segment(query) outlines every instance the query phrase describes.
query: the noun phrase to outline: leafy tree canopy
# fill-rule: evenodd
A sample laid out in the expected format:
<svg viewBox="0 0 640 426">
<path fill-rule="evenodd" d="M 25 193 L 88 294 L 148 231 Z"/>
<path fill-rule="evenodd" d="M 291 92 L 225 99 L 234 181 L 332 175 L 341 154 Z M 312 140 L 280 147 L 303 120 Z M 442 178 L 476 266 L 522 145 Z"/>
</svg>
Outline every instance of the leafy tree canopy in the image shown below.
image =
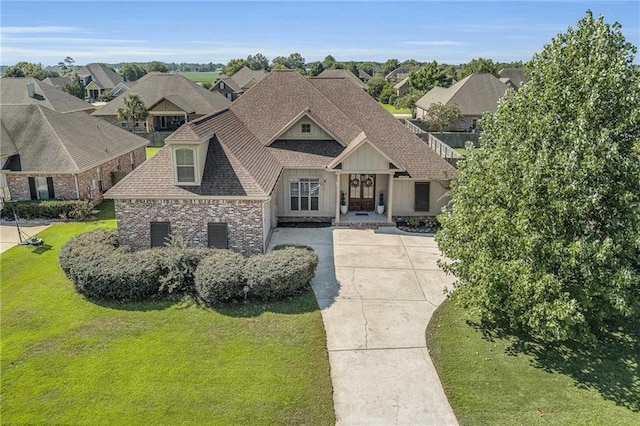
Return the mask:
<svg viewBox="0 0 640 426">
<path fill-rule="evenodd" d="M 458 81 L 474 73 L 490 73 L 497 76 L 498 70 L 494 63 L 491 59 L 479 58 L 475 58 L 477 59 L 472 59 L 469 63 L 462 65 L 458 71 Z"/>
<path fill-rule="evenodd" d="M 293 53 L 286 57 L 281 56 L 277 57 L 272 60 L 272 68 L 278 68 L 282 69 L 284 68 L 289 69 L 293 69 L 301 71 L 304 71 L 305 67 L 305 59 L 298 53 Z"/>
<path fill-rule="evenodd" d="M 384 88 L 388 83 L 383 76 L 379 75 L 375 75 L 368 81 L 366 89 L 369 94 L 374 98 L 378 99 L 381 93 Z"/>
<path fill-rule="evenodd" d="M 245 66 L 247 66 L 248 65 L 247 60 L 241 58 L 237 58 L 235 59 L 231 59 L 226 65 L 223 70 L 224 74 L 230 77 Z"/>
<path fill-rule="evenodd" d="M 382 69 L 381 70 L 383 75 L 387 76 L 386 75 L 395 69 L 399 67 L 399 61 L 396 59 L 389 59 L 382 65 Z"/>
<path fill-rule="evenodd" d="M 63 91 L 72 95 L 80 99 L 84 99 L 85 93 L 85 87 L 82 82 L 82 81 L 78 75 L 74 73 L 72 77 L 72 82 L 62 87 Z"/>
<path fill-rule="evenodd" d="M 9 67 L 5 70 L 4 77 L 30 77 L 42 80 L 48 77 L 56 77 L 60 75 L 56 72 L 48 71 L 43 68 L 41 64 L 30 63 L 23 61 L 17 63 L 13 66 Z"/>
<path fill-rule="evenodd" d="M 260 53 L 253 55 L 249 55 L 246 60 L 247 66 L 253 70 L 269 70 L 269 61 L 267 57 Z"/>
<path fill-rule="evenodd" d="M 135 127 L 134 126 L 135 121 L 147 120 L 148 114 L 146 106 L 140 97 L 136 94 L 127 94 L 123 99 L 123 102 L 121 106 L 117 108 L 116 112 L 118 120 L 125 120 L 131 125 L 130 129 L 133 133 Z"/>
<path fill-rule="evenodd" d="M 309 64 L 309 75 L 312 76 L 316 76 L 323 72 L 324 68 L 322 62 L 316 61 Z"/>
<path fill-rule="evenodd" d="M 434 86 L 447 87 L 451 85 L 453 79 L 451 75 L 447 74 L 444 68 L 438 65 L 436 61 L 424 63 L 419 70 L 410 73 L 409 78 L 410 85 L 412 89 L 425 92 L 431 90 Z"/>
<path fill-rule="evenodd" d="M 145 68 L 147 72 L 160 72 L 164 73 L 168 72 L 168 69 L 165 63 L 158 61 L 151 61 L 147 63 Z"/>
<path fill-rule="evenodd" d="M 436 237 L 441 249 L 451 261 L 445 267 L 459 279 L 453 298 L 479 313 L 484 323 L 526 333 L 532 337 L 546 341 L 587 340 L 620 321 L 639 321 L 640 303 L 640 78 L 632 64 L 636 48 L 625 40 L 619 24 L 605 25 L 603 18 L 594 19 L 590 11 L 576 26 L 557 36 L 530 61 L 530 81 L 517 92 L 509 92 L 501 102 L 495 115 L 485 115 L 480 149 L 471 149 L 466 160 L 461 163 L 458 179 L 453 184 L 453 205 L 440 218 L 443 227 Z"/>
<path fill-rule="evenodd" d="M 335 58 L 331 55 L 327 55 L 323 61 L 322 64 L 324 69 L 328 69 L 332 68 L 333 64 L 337 62 L 336 61 Z"/>
<path fill-rule="evenodd" d="M 456 103 L 452 104 L 444 105 L 440 103 L 435 103 L 428 108 L 426 117 L 424 121 L 428 126 L 430 131 L 440 132 L 448 130 L 463 118 Z"/>
<path fill-rule="evenodd" d="M 124 78 L 127 81 L 135 81 L 147 74 L 147 71 L 141 66 L 135 63 L 126 63 L 120 68 L 119 72 Z"/>
</svg>

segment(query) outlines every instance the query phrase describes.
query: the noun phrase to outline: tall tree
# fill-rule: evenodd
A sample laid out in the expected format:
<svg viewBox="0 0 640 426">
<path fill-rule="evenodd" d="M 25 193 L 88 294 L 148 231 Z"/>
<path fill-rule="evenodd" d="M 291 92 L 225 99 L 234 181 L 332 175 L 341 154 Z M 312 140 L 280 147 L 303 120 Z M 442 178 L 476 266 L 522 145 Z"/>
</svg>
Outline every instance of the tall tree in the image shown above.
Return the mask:
<svg viewBox="0 0 640 426">
<path fill-rule="evenodd" d="M 230 77 L 245 66 L 247 66 L 247 62 L 245 59 L 237 58 L 235 59 L 231 59 L 226 65 L 223 70 L 224 74 Z"/>
<path fill-rule="evenodd" d="M 71 66 L 76 61 L 68 55 L 63 61 L 61 61 L 57 64 L 58 68 L 63 72 L 61 73 L 66 73 L 71 70 Z"/>
<path fill-rule="evenodd" d="M 168 69 L 165 63 L 158 61 L 151 61 L 147 63 L 145 68 L 147 72 L 159 72 L 164 73 L 168 72 Z"/>
<path fill-rule="evenodd" d="M 129 94 L 123 98 L 122 106 L 118 107 L 116 112 L 118 120 L 126 120 L 130 127 L 129 126 L 131 132 L 135 132 L 135 122 L 145 120 L 148 116 L 148 112 L 144 103 L 137 94 Z"/>
<path fill-rule="evenodd" d="M 388 59 L 383 65 L 381 70 L 383 75 L 386 75 L 395 69 L 399 67 L 399 61 L 396 59 Z"/>
<path fill-rule="evenodd" d="M 21 61 L 12 66 L 7 68 L 4 75 L 6 77 L 30 77 L 35 78 L 41 80 L 48 77 L 56 77 L 60 75 L 56 72 L 48 71 L 43 68 L 41 64 L 32 63 Z"/>
<path fill-rule="evenodd" d="M 323 72 L 324 70 L 322 63 L 323 62 L 316 61 L 309 64 L 309 75 L 312 76 L 316 76 Z"/>
<path fill-rule="evenodd" d="M 453 298 L 479 313 L 484 324 L 496 324 L 546 341 L 585 340 L 619 321 L 639 321 L 640 313 L 640 78 L 632 63 L 636 48 L 625 40 L 619 24 L 609 25 L 589 12 L 576 26 L 557 36 L 531 59 L 529 82 L 525 89 L 506 94 L 494 115 L 487 114 L 482 123 L 481 148 L 472 149 L 460 168 L 458 179 L 453 185 L 453 205 L 440 218 L 442 229 L 436 237 L 440 247 L 451 261 L 445 267 L 459 279 Z"/>
<path fill-rule="evenodd" d="M 462 116 L 459 107 L 455 104 L 444 105 L 440 102 L 433 104 L 428 108 L 426 117 L 424 121 L 428 125 L 430 131 L 441 132 L 450 129 L 462 119 Z"/>
<path fill-rule="evenodd" d="M 260 53 L 253 55 L 249 55 L 246 60 L 248 66 L 253 70 L 269 70 L 269 61 L 267 57 Z"/>
<path fill-rule="evenodd" d="M 305 59 L 298 53 L 293 53 L 286 57 L 278 56 L 272 60 L 272 68 L 277 69 L 282 69 L 282 68 L 299 70 L 300 71 L 304 71 L 305 67 Z"/>
<path fill-rule="evenodd" d="M 327 55 L 324 59 L 322 63 L 324 69 L 331 69 L 334 63 L 336 63 L 336 62 L 335 58 L 331 55 Z"/>
<path fill-rule="evenodd" d="M 63 91 L 72 95 L 80 99 L 84 99 L 85 95 L 85 87 L 82 82 L 82 81 L 78 75 L 74 73 L 72 77 L 72 82 L 62 87 Z"/>
<path fill-rule="evenodd" d="M 379 75 L 375 75 L 367 82 L 366 89 L 369 94 L 374 98 L 378 99 L 381 93 L 385 86 L 388 82 L 385 80 L 383 76 Z"/>
<path fill-rule="evenodd" d="M 451 86 L 452 78 L 446 74 L 444 70 L 438 65 L 436 61 L 426 63 L 417 71 L 410 73 L 409 80 L 411 88 L 420 91 L 430 91 L 434 86 L 447 87 Z"/>
<path fill-rule="evenodd" d="M 458 72 L 457 76 L 459 81 L 471 74 L 476 73 L 488 73 L 492 74 L 496 76 L 498 71 L 496 66 L 492 60 L 483 58 L 476 58 L 478 59 L 473 59 L 468 63 L 461 66 Z"/>
<path fill-rule="evenodd" d="M 352 61 L 350 61 L 345 64 L 345 68 L 355 75 L 357 78 L 359 74 L 356 63 Z"/>
<path fill-rule="evenodd" d="M 147 74 L 147 71 L 141 66 L 135 63 L 124 63 L 118 72 L 123 76 L 126 81 L 136 81 L 142 77 Z"/>
</svg>

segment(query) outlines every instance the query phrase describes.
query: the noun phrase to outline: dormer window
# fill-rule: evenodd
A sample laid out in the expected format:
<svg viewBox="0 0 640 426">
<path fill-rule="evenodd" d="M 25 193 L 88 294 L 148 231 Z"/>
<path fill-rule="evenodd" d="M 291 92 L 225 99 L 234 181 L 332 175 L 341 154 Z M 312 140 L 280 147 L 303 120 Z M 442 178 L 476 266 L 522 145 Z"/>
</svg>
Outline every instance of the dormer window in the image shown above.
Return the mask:
<svg viewBox="0 0 640 426">
<path fill-rule="evenodd" d="M 310 134 L 311 132 L 311 124 L 309 123 L 305 123 L 301 124 L 301 132 L 303 133 Z"/>
<path fill-rule="evenodd" d="M 193 183 L 196 181 L 195 176 L 195 171 L 194 150 L 189 148 L 181 148 L 175 150 L 176 166 L 176 174 L 178 183 Z"/>
</svg>

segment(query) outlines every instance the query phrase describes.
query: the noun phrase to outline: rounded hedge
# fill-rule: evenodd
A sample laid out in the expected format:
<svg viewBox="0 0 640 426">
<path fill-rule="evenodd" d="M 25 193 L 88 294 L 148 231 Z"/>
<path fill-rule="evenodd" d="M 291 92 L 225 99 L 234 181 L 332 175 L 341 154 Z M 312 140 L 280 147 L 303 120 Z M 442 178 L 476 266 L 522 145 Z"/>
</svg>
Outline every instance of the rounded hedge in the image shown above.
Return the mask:
<svg viewBox="0 0 640 426">
<path fill-rule="evenodd" d="M 222 302 L 243 296 L 244 279 L 243 275 L 246 264 L 246 258 L 240 254 L 226 250 L 217 250 L 202 260 L 198 266 L 195 273 L 195 288 L 198 295 L 204 302 L 211 305 L 217 302 Z"/>
<path fill-rule="evenodd" d="M 247 260 L 247 265 L 244 276 L 251 290 L 250 294 L 264 300 L 274 300 L 292 296 L 301 292 L 308 287 L 314 275 L 318 260 L 317 253 L 308 247 L 299 247 L 285 246 L 265 254 L 252 257 Z"/>
</svg>

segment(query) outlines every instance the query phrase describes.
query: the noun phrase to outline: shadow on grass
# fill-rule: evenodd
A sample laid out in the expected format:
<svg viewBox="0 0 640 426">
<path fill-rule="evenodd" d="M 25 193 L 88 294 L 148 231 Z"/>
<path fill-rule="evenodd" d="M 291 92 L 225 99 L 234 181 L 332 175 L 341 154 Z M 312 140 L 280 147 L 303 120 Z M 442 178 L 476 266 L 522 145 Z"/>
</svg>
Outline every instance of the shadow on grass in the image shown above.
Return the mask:
<svg viewBox="0 0 640 426">
<path fill-rule="evenodd" d="M 319 310 L 319 308 L 312 290 L 308 290 L 297 296 L 289 298 L 283 300 L 266 302 L 250 298 L 246 301 L 241 301 L 213 306 L 211 308 L 222 315 L 239 318 L 244 318 L 257 317 L 267 312 L 283 314 L 299 314 L 313 312 Z"/>
<path fill-rule="evenodd" d="M 30 252 L 36 254 L 41 254 L 46 252 L 52 250 L 53 247 L 51 245 L 45 244 L 41 244 L 43 245 L 38 246 L 33 250 Z"/>
<path fill-rule="evenodd" d="M 532 364 L 537 368 L 541 368 L 548 372 L 563 374 L 573 378 L 577 387 L 596 390 L 606 399 L 610 400 L 635 412 L 640 412 L 640 324 L 636 321 L 630 320 L 628 324 L 620 325 L 606 333 L 599 335 L 595 341 L 588 343 L 567 342 L 551 345 L 533 341 L 525 336 L 509 334 L 501 330 L 491 329 L 474 322 L 468 322 L 472 327 L 481 332 L 486 340 L 492 341 L 497 338 L 510 340 L 511 344 L 506 349 L 507 354 L 514 355 L 525 354 L 533 357 Z"/>
<path fill-rule="evenodd" d="M 152 311 L 159 311 L 164 310 L 177 304 L 183 302 L 183 297 L 173 296 L 155 300 L 132 302 L 124 302 L 104 300 L 94 299 L 85 297 L 86 300 L 96 305 L 110 309 L 126 311 L 139 311 L 143 312 Z"/>
</svg>

